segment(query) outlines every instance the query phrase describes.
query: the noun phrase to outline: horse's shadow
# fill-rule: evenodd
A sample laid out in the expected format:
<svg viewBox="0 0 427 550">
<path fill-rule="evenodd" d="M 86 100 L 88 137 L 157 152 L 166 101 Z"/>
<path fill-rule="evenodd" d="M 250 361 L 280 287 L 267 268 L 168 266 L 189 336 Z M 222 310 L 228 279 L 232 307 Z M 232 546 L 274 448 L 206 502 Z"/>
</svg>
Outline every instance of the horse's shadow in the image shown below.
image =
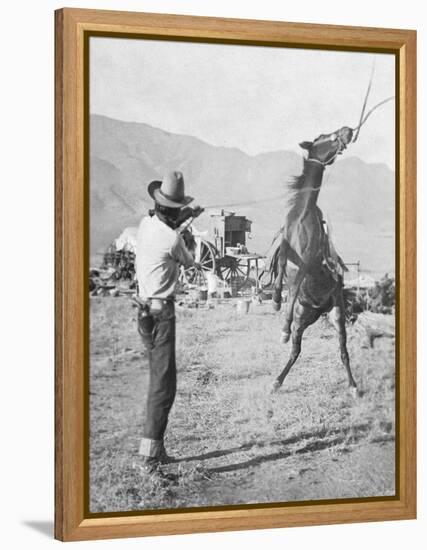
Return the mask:
<svg viewBox="0 0 427 550">
<path fill-rule="evenodd" d="M 250 467 L 259 466 L 264 463 L 270 462 L 287 458 L 292 455 L 302 455 L 308 453 L 319 451 L 339 445 L 346 442 L 351 434 L 351 444 L 356 443 L 365 437 L 371 428 L 371 424 L 366 423 L 356 425 L 349 428 L 326 430 L 320 430 L 309 432 L 304 432 L 285 439 L 277 440 L 268 440 L 260 442 L 252 442 L 231 448 L 222 450 L 218 450 L 177 459 L 176 462 L 184 462 L 208 460 L 214 458 L 218 458 L 232 454 L 246 452 L 254 448 L 273 447 L 282 447 L 278 451 L 257 456 L 241 462 L 210 468 L 208 470 L 209 473 L 222 473 L 229 472 Z M 287 447 L 300 443 L 307 440 L 305 445 L 296 449 L 289 450 Z"/>
</svg>

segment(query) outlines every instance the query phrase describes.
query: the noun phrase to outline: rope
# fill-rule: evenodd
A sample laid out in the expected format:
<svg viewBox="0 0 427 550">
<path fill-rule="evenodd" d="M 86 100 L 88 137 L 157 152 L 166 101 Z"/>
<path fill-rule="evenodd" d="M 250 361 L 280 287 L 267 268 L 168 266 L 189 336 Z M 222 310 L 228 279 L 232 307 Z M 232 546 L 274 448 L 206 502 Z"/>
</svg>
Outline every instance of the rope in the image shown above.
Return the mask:
<svg viewBox="0 0 427 550">
<path fill-rule="evenodd" d="M 394 97 L 396 96 L 391 96 L 383 100 L 377 104 L 372 108 L 368 112 L 361 122 L 358 127 L 357 127 L 352 130 L 356 130 L 360 128 L 367 120 L 372 113 L 378 108 L 384 104 L 396 98 Z"/>
<path fill-rule="evenodd" d="M 204 206 L 205 209 L 220 208 L 226 207 L 245 206 L 262 203 L 268 202 L 280 199 L 285 199 L 287 196 L 286 192 L 281 194 L 262 199 L 258 199 L 254 200 L 241 202 L 227 203 L 211 205 Z M 320 188 L 309 187 L 297 190 L 294 191 L 302 192 L 320 191 Z M 316 159 L 307 159 L 311 161 Z M 323 165 L 320 161 L 316 161 L 318 162 Z"/>
<path fill-rule="evenodd" d="M 285 198 L 286 196 L 285 194 L 281 194 L 279 195 L 270 197 L 263 199 L 259 199 L 248 201 L 237 203 L 238 202 L 233 203 L 229 203 L 219 204 L 204 206 L 205 209 L 212 208 L 232 207 L 237 206 L 244 206 L 259 203 L 267 202 L 279 199 Z"/>
<path fill-rule="evenodd" d="M 260 203 L 284 198 L 287 196 L 284 194 L 275 196 L 264 199 L 260 199 L 238 203 L 232 203 L 212 205 L 204 206 L 204 210 L 211 208 L 218 208 L 228 206 L 228 207 L 241 206 Z M 192 217 L 185 223 L 186 224 L 178 229 L 180 233 L 184 232 L 192 223 L 194 221 L 194 217 Z M 306 191 L 316 190 L 317 189 L 311 188 Z"/>
<path fill-rule="evenodd" d="M 367 90 L 362 108 L 361 117 L 360 115 L 359 123 L 356 134 L 352 142 L 356 142 L 358 138 L 360 131 L 366 108 L 368 99 L 370 92 L 373 80 L 373 78 L 375 70 L 375 56 L 374 58 L 372 68 L 371 70 L 371 74 Z"/>
</svg>

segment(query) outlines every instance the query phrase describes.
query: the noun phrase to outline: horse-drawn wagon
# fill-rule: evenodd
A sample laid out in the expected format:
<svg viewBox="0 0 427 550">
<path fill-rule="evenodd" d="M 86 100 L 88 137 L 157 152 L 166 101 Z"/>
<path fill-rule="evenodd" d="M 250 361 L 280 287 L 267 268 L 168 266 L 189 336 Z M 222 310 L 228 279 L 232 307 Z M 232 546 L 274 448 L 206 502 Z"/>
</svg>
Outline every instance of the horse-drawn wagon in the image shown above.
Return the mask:
<svg viewBox="0 0 427 550">
<path fill-rule="evenodd" d="M 246 245 L 246 237 L 251 231 L 251 221 L 244 216 L 222 210 L 219 214 L 211 214 L 207 231 L 199 232 L 192 228 L 193 235 L 196 241 L 196 266 L 183 270 L 183 277 L 188 284 L 200 286 L 206 284 L 210 272 L 214 274 L 229 285 L 233 289 L 239 290 L 248 283 L 252 270 L 254 270 L 253 279 L 258 288 L 259 272 L 259 260 L 264 257 L 259 254 L 249 252 Z"/>
<path fill-rule="evenodd" d="M 237 291 L 249 285 L 259 288 L 260 260 L 265 256 L 249 252 L 246 245 L 247 236 L 251 231 L 251 221 L 244 216 L 222 210 L 219 214 L 211 214 L 207 231 L 200 232 L 191 224 L 189 228 L 196 242 L 195 258 L 196 266 L 182 270 L 181 281 L 187 284 L 199 287 L 208 285 L 209 272 L 228 284 L 231 291 Z M 109 247 L 105 253 L 100 271 L 104 274 L 108 274 L 108 282 L 134 281 L 135 273 L 136 228 L 126 228 L 122 233 Z"/>
</svg>

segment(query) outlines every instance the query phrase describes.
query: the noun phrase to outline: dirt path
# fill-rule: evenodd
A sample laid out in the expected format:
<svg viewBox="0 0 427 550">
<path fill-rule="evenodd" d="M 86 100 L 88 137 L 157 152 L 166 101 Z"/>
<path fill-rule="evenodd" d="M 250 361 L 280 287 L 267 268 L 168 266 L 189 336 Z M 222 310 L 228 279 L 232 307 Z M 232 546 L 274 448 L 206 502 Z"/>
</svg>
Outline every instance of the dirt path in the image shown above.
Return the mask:
<svg viewBox="0 0 427 550">
<path fill-rule="evenodd" d="M 166 441 L 168 452 L 178 460 L 166 468 L 176 480 L 162 487 L 139 473 L 136 455 L 141 431 L 148 374 L 147 365 L 135 328 L 135 312 L 124 298 L 102 298 L 91 301 L 91 511 L 118 511 L 153 508 L 166 508 L 389 495 L 394 494 L 394 346 L 391 339 L 377 339 L 374 349 L 362 348 L 359 334 L 349 334 L 349 349 L 354 374 L 363 396 L 355 399 L 347 390 L 344 370 L 339 360 L 338 345 L 333 329 L 325 322 L 319 323 L 307 331 L 303 343 L 303 352 L 278 395 L 270 395 L 272 382 L 286 360 L 289 349 L 278 341 L 282 319 L 266 305 L 252 307 L 250 314 L 242 317 L 229 304 L 212 310 L 186 310 L 178 312 L 178 393 L 171 415 Z"/>
</svg>

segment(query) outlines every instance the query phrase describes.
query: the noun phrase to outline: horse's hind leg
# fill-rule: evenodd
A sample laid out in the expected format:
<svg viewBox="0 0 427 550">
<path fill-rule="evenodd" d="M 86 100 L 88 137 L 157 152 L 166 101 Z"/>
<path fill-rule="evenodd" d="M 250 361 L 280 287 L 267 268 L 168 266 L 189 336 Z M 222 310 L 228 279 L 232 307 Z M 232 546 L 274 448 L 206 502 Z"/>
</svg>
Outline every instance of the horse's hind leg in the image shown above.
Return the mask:
<svg viewBox="0 0 427 550">
<path fill-rule="evenodd" d="M 289 372 L 291 368 L 298 358 L 300 354 L 301 350 L 301 342 L 304 329 L 298 328 L 294 326 L 292 330 L 292 348 L 290 356 L 288 361 L 285 367 L 275 381 L 273 385 L 273 392 L 277 392 L 282 385 L 285 378 Z"/>
<path fill-rule="evenodd" d="M 301 351 L 301 343 L 303 334 L 306 328 L 317 320 L 321 314 L 319 310 L 315 310 L 311 308 L 303 306 L 299 303 L 295 305 L 295 314 L 294 322 L 292 326 L 292 347 L 289 359 L 285 367 L 275 381 L 273 387 L 274 392 L 278 390 L 299 356 Z"/>
<path fill-rule="evenodd" d="M 345 311 L 342 290 L 340 290 L 334 298 L 334 304 L 330 316 L 331 321 L 338 333 L 341 357 L 342 362 L 346 370 L 349 384 L 351 388 L 357 389 L 357 385 L 352 375 L 347 347 L 347 337 L 345 323 Z"/>
</svg>

